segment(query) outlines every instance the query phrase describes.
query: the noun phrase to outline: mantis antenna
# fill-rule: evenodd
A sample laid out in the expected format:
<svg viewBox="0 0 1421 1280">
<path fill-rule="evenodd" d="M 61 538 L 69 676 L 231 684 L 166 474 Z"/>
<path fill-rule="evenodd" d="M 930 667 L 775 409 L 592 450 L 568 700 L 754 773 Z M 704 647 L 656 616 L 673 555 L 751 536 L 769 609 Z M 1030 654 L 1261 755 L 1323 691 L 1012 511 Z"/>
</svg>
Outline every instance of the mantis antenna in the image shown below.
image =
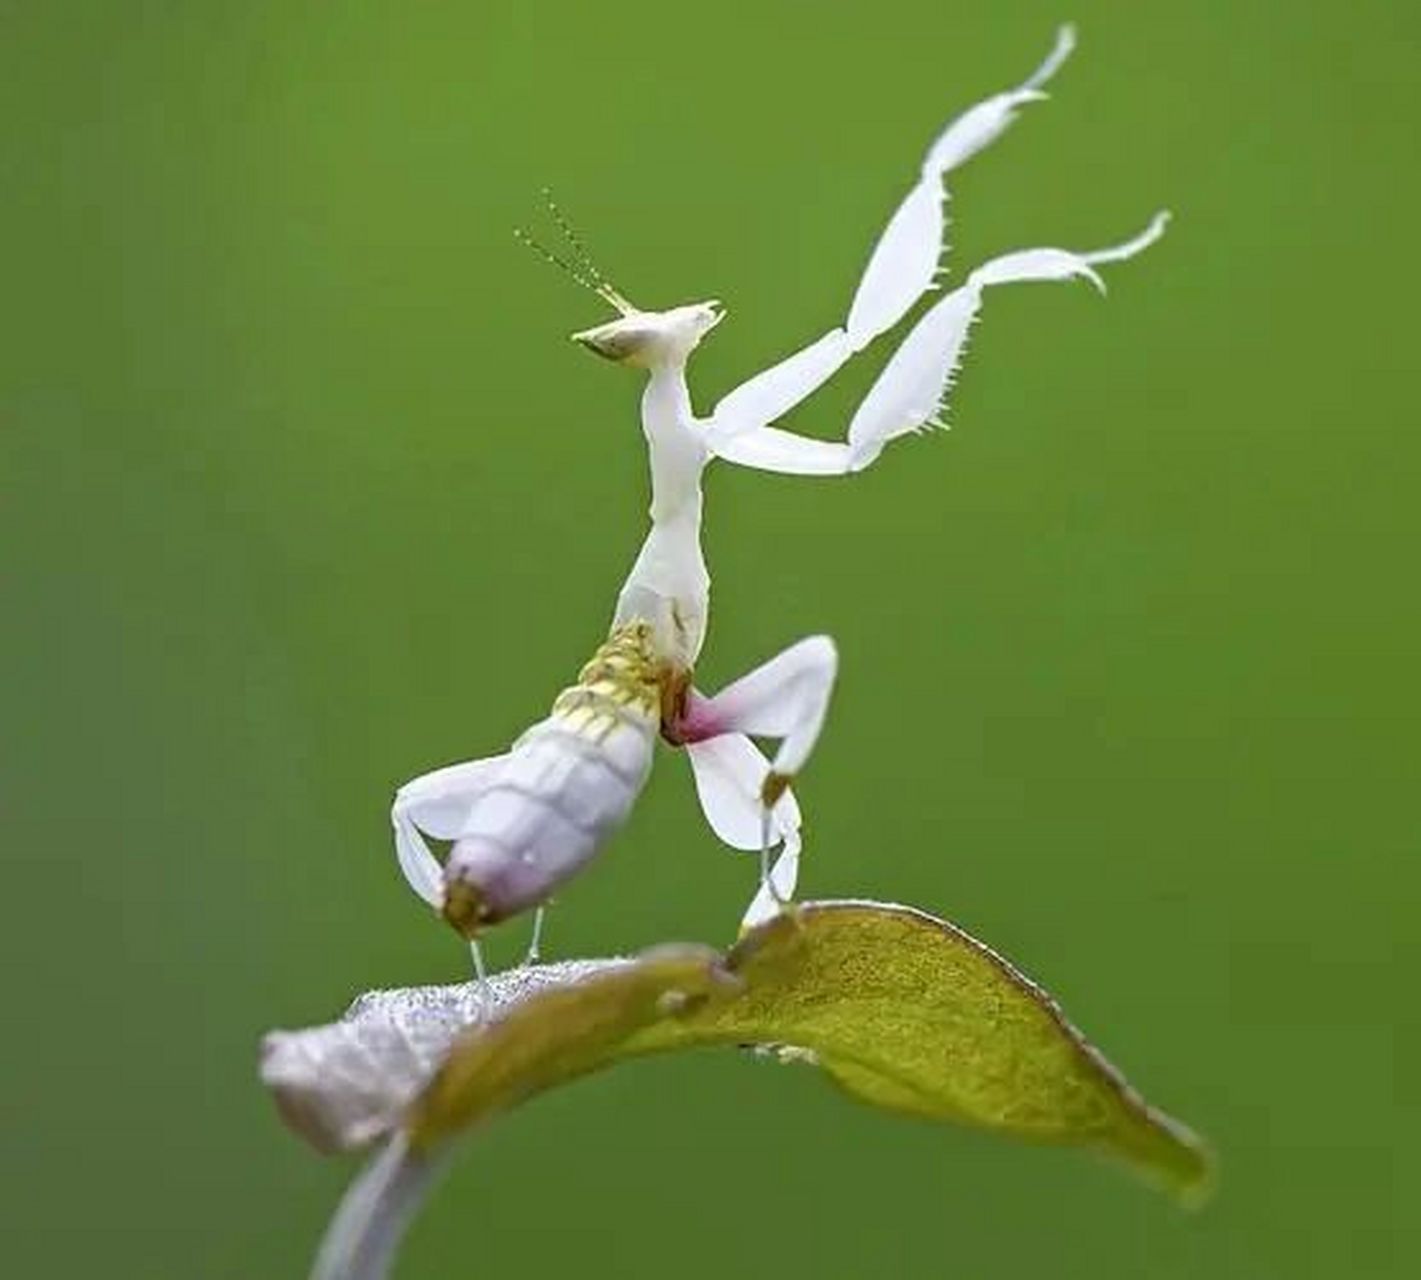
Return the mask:
<svg viewBox="0 0 1421 1280">
<path fill-rule="evenodd" d="M 573 262 L 550 250 L 520 226 L 514 229 L 515 239 L 564 272 L 585 288 L 599 296 L 625 317 L 638 311 L 595 264 L 581 236 L 573 227 L 554 199 L 550 188 L 544 188 L 542 194 L 549 213 L 572 252 Z"/>
<path fill-rule="evenodd" d="M 632 313 L 637 310 L 600 270 L 594 262 L 580 233 L 575 229 L 554 199 L 551 188 L 545 187 L 542 192 L 548 211 L 571 248 L 596 286 L 596 291 L 624 315 Z"/>
</svg>

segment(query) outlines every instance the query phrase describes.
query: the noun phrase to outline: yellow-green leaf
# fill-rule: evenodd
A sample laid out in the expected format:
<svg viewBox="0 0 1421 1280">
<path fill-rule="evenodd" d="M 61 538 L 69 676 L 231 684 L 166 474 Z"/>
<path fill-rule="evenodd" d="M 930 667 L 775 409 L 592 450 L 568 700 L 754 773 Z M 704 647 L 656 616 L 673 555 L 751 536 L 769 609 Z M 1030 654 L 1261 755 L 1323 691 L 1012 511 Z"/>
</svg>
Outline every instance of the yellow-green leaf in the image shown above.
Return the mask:
<svg viewBox="0 0 1421 1280">
<path fill-rule="evenodd" d="M 572 983 L 546 988 L 516 1003 L 485 1026 L 471 1028 L 455 1044 L 437 1073 L 411 1109 L 408 1126 L 415 1147 L 425 1147 L 554 1085 L 588 1073 L 628 1055 L 629 1041 L 639 1031 L 668 1020 L 689 1002 L 708 1003 L 719 987 L 736 985 L 721 967 L 721 955 L 708 947 L 678 944 L 658 947 L 629 962 L 602 969 Z"/>
<path fill-rule="evenodd" d="M 780 1042 L 802 1047 L 847 1091 L 867 1102 L 932 1118 L 964 1123 L 1033 1140 L 1087 1146 L 1119 1158 L 1157 1184 L 1192 1202 L 1206 1191 L 1211 1167 L 1205 1147 L 1191 1131 L 1149 1106 L 1114 1067 L 1068 1022 L 1054 1000 L 996 953 L 950 923 L 909 908 L 868 902 L 810 903 L 749 935 L 726 957 L 726 968 L 745 982 L 739 996 L 706 1003 L 679 1019 L 663 1019 L 628 1038 L 627 1051 L 672 1047 L 690 1042 Z"/>
<path fill-rule="evenodd" d="M 1210 1178 L 1207 1150 L 1189 1130 L 1150 1107 L 1068 1021 L 1050 997 L 988 948 L 946 922 L 909 908 L 868 902 L 823 902 L 798 907 L 753 930 L 725 955 L 697 945 L 661 947 L 632 960 L 576 962 L 535 982 L 493 979 L 491 1015 L 457 1033 L 446 1021 L 450 1008 L 478 1007 L 463 988 L 388 993 L 362 1000 L 346 1023 L 268 1040 L 264 1072 L 288 1118 L 317 1143 L 335 1147 L 394 1130 L 385 1146 L 350 1189 L 323 1242 L 313 1280 L 378 1280 L 385 1276 L 402 1231 L 432 1184 L 454 1137 L 539 1092 L 624 1059 L 694 1046 L 751 1043 L 772 1046 L 786 1059 L 816 1063 L 849 1094 L 882 1108 L 989 1129 L 1028 1140 L 1078 1145 L 1115 1157 L 1186 1202 L 1201 1199 Z M 408 1017 L 411 1007 L 433 1010 L 436 1071 L 426 1083 Z M 399 1035 L 392 1035 L 376 1012 L 382 1004 L 402 1010 Z M 317 1069 L 354 1055 L 366 1065 L 354 1073 Z"/>
<path fill-rule="evenodd" d="M 1186 1128 L 1151 1108 L 1065 1018 L 1051 998 L 990 949 L 946 922 L 908 908 L 865 902 L 828 902 L 804 905 L 751 932 L 717 964 L 713 954 L 694 948 L 660 949 L 631 964 L 565 988 L 542 991 L 458 1044 L 410 1113 L 409 1131 L 416 1146 L 426 1147 L 553 1084 L 631 1056 L 697 1045 L 761 1043 L 795 1046 L 853 1095 L 876 1105 L 1036 1140 L 1090 1147 L 1118 1158 L 1185 1200 L 1199 1197 L 1208 1184 L 1209 1162 L 1204 1146 Z"/>
</svg>

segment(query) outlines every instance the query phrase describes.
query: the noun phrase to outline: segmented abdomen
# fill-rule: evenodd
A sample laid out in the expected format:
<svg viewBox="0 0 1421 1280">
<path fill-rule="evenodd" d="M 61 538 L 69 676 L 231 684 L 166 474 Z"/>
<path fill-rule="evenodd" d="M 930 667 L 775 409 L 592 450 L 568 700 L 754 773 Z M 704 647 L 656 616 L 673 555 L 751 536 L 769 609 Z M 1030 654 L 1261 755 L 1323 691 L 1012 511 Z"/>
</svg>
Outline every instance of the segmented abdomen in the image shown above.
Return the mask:
<svg viewBox="0 0 1421 1280">
<path fill-rule="evenodd" d="M 615 630 L 579 675 L 579 682 L 559 695 L 548 717 L 526 731 L 511 750 L 497 776 L 476 801 L 462 835 L 453 845 L 445 869 L 445 916 L 469 935 L 481 924 L 492 924 L 540 903 L 593 856 L 626 819 L 649 774 L 660 717 L 659 669 L 650 654 L 649 629 L 639 622 Z"/>
</svg>

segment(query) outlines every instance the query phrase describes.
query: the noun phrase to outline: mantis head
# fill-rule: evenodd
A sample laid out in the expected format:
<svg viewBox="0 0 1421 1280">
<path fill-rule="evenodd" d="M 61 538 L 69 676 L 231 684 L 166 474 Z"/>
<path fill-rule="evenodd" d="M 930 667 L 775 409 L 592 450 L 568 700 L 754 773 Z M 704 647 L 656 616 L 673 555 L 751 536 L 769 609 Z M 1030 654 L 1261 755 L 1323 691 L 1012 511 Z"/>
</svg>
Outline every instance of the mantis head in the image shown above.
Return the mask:
<svg viewBox="0 0 1421 1280">
<path fill-rule="evenodd" d="M 615 309 L 619 318 L 570 335 L 574 340 L 595 353 L 614 362 L 645 369 L 682 365 L 706 333 L 725 316 L 719 300 L 713 299 L 657 312 L 642 311 L 629 301 L 595 265 L 580 236 L 551 197 L 551 192 L 543 191 L 548 210 L 571 251 L 571 259 L 549 249 L 521 228 L 515 229 L 515 238 Z"/>
<path fill-rule="evenodd" d="M 719 323 L 725 314 L 718 299 L 686 305 L 661 312 L 644 312 L 628 306 L 617 319 L 573 334 L 572 339 L 605 359 L 639 368 L 644 368 L 683 363 L 705 335 Z"/>
</svg>

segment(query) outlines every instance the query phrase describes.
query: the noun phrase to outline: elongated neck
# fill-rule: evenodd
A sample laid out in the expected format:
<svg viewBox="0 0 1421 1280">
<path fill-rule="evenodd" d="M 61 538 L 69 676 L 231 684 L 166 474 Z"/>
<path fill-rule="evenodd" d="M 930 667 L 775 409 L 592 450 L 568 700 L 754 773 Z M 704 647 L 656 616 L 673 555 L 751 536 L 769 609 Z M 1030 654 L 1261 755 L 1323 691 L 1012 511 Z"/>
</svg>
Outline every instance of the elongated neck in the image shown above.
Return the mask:
<svg viewBox="0 0 1421 1280">
<path fill-rule="evenodd" d="M 654 524 L 688 520 L 698 529 L 701 511 L 700 477 L 708 460 L 707 451 L 692 428 L 693 414 L 685 374 L 685 365 L 682 361 L 653 368 L 642 399 L 642 425 L 649 448 L 652 488 L 651 516 Z"/>
<path fill-rule="evenodd" d="M 659 659 L 676 669 L 690 670 L 705 635 L 710 582 L 701 547 L 702 498 L 699 479 L 709 456 L 694 429 L 683 363 L 653 369 L 642 400 L 643 431 L 648 442 L 652 483 L 651 528 L 619 598 L 615 620 L 617 626 L 640 620 L 651 624 L 652 642 Z"/>
</svg>

